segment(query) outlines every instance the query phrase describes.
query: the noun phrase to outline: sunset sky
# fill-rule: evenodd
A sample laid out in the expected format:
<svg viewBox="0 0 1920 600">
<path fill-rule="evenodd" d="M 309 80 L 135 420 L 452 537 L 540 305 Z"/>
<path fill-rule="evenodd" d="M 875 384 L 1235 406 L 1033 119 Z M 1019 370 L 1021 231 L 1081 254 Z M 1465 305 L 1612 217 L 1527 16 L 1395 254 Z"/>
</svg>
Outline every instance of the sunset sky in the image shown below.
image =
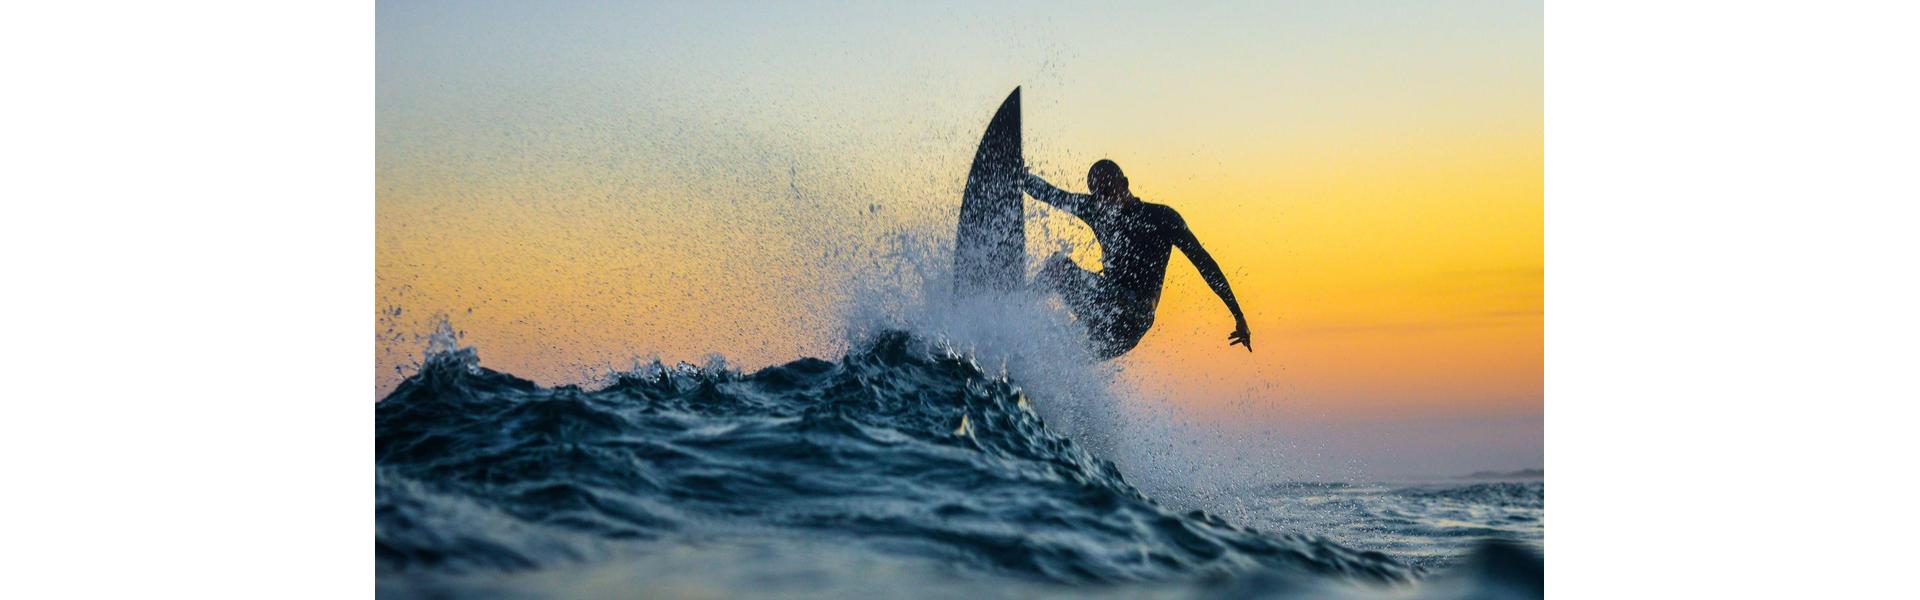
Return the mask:
<svg viewBox="0 0 1920 600">
<path fill-rule="evenodd" d="M 1120 9 L 1105 3 L 751 3 L 571 4 L 380 2 L 377 14 L 376 397 L 399 382 L 435 312 L 447 314 L 489 367 L 551 384 L 574 383 L 645 356 L 699 363 L 712 352 L 745 369 L 844 351 L 839 320 L 849 262 L 870 263 L 888 237 L 903 231 L 950 235 L 968 162 L 988 117 L 1010 89 L 1023 86 L 1026 160 L 1057 186 L 1083 191 L 1086 166 L 1101 157 L 1117 160 L 1142 198 L 1176 207 L 1226 272 L 1249 317 L 1255 352 L 1225 345 L 1232 318 L 1176 252 L 1156 327 L 1123 363 L 1125 384 L 1176 404 L 1194 421 L 1291 437 L 1284 447 L 1311 447 L 1322 473 L 1345 463 L 1368 475 L 1437 474 L 1540 466 L 1542 395 L 1542 17 L 1539 2 L 1341 2 L 1150 3 Z M 1059 230 L 1030 233 L 1030 252 L 1050 248 Z M 1081 247 L 1083 265 L 1096 266 L 1097 250 Z"/>
</svg>

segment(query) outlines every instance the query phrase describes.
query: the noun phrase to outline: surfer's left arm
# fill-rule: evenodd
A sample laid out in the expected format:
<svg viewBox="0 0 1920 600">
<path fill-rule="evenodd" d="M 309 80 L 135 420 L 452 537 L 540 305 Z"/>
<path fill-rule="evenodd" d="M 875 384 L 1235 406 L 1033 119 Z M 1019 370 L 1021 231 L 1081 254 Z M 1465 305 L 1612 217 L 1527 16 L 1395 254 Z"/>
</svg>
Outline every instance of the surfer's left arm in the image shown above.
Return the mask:
<svg viewBox="0 0 1920 600">
<path fill-rule="evenodd" d="M 1250 335 L 1245 317 L 1224 274 L 1217 263 L 1199 242 L 1180 216 L 1170 210 L 1175 231 L 1174 243 L 1188 258 L 1199 272 L 1203 279 L 1228 308 L 1236 322 L 1236 330 L 1229 334 L 1230 345 L 1243 345 L 1251 352 Z"/>
<path fill-rule="evenodd" d="M 1023 169 L 1021 184 L 1025 192 L 1037 200 L 1053 206 L 1083 220 L 1087 219 L 1087 208 L 1092 199 L 1090 195 L 1072 193 L 1057 188 L 1031 172 Z"/>
</svg>

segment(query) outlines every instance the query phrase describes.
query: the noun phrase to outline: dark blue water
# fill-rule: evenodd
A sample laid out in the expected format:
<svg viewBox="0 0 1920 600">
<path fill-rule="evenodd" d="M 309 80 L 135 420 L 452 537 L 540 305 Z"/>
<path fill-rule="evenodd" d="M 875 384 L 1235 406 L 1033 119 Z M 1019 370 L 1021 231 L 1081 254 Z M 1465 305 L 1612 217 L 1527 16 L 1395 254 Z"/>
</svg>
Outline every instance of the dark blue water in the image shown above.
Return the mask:
<svg viewBox="0 0 1920 600">
<path fill-rule="evenodd" d="M 987 375 L 968 361 L 898 332 L 881 335 L 836 362 L 808 358 L 749 374 L 684 366 L 623 375 L 605 388 L 547 387 L 478 366 L 471 349 L 439 353 L 376 406 L 376 543 L 379 592 L 393 596 L 929 596 L 1130 594 L 1147 596 L 1420 594 L 1431 596 L 1538 595 L 1538 558 L 1522 545 L 1481 545 L 1435 561 L 1358 548 L 1292 530 L 1255 531 L 1204 512 L 1175 510 L 1141 493 L 1114 466 L 1046 427 L 1016 383 Z M 1484 494 L 1499 502 L 1537 502 L 1538 490 L 1450 490 L 1409 487 L 1408 502 L 1477 503 L 1447 494 Z"/>
</svg>

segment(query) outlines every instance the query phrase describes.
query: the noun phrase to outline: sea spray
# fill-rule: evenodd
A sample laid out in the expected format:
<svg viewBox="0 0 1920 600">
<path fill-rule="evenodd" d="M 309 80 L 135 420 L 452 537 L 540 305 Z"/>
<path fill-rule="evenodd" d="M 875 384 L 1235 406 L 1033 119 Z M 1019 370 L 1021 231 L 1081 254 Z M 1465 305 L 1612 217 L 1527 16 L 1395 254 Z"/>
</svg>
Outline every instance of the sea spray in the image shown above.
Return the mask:
<svg viewBox="0 0 1920 600">
<path fill-rule="evenodd" d="M 1012 379 L 989 373 L 943 344 L 896 331 L 879 333 L 839 361 L 805 359 L 747 374 L 687 367 L 635 373 L 597 391 L 568 386 L 548 388 L 462 360 L 434 357 L 376 406 L 376 534 L 378 565 L 389 576 L 540 570 L 648 555 L 681 547 L 783 539 L 903 557 L 960 570 L 1063 583 L 1183 580 L 1257 571 L 1382 582 L 1405 581 L 1416 572 L 1381 554 L 1353 551 L 1313 537 L 1245 530 L 1205 513 L 1175 513 L 1140 493 L 1110 464 L 1053 430 Z"/>
<path fill-rule="evenodd" d="M 844 317 L 849 348 L 868 343 L 877 332 L 909 331 L 977 364 L 982 370 L 1015 380 L 1037 400 L 1036 407 L 1054 429 L 1101 455 L 1109 451 L 1120 420 L 1121 401 L 1111 393 L 1117 365 L 1098 361 L 1088 347 L 1085 329 L 1070 318 L 1057 299 L 1044 290 L 1029 288 L 1003 293 L 987 293 L 960 297 L 953 294 L 950 253 L 940 236 L 901 233 L 885 239 L 884 261 L 876 263 L 877 268 L 853 278 Z"/>
<path fill-rule="evenodd" d="M 1166 396 L 1167 385 L 1146 393 L 1129 385 L 1122 372 L 1132 360 L 1099 361 L 1088 348 L 1086 329 L 1072 318 L 1055 293 L 1031 287 L 1010 292 L 957 297 L 952 292 L 951 236 L 901 229 L 868 245 L 870 258 L 849 274 L 843 292 L 846 307 L 841 316 L 849 348 L 869 342 L 875 332 L 906 330 L 976 362 L 986 372 L 1007 376 L 1026 390 L 1051 428 L 1112 463 L 1146 489 L 1167 491 L 1186 508 L 1222 509 L 1232 502 L 1188 502 L 1199 495 L 1218 494 L 1256 469 L 1268 477 L 1285 469 L 1278 456 L 1260 447 L 1269 440 L 1222 440 L 1220 430 L 1190 423 L 1183 406 L 1199 399 Z M 1041 224 L 1041 239 L 1053 240 L 1060 253 L 1089 241 L 1046 226 L 1054 221 L 1030 214 L 1028 222 Z"/>
</svg>

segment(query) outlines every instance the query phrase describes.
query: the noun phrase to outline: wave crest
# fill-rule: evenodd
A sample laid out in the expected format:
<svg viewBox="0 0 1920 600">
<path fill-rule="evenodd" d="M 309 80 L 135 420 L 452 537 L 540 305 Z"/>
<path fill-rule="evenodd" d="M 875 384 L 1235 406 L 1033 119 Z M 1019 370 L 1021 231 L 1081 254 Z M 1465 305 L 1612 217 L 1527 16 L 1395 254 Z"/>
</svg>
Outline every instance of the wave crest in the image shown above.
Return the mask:
<svg viewBox="0 0 1920 600">
<path fill-rule="evenodd" d="M 922 557 L 961 568 L 1060 582 L 1172 580 L 1258 571 L 1342 575 L 1377 581 L 1404 581 L 1416 572 L 1381 554 L 1348 549 L 1315 537 L 1249 531 L 1202 512 L 1175 513 L 1140 493 L 1114 467 L 1048 427 L 1013 380 L 989 375 L 961 355 L 897 330 L 877 334 L 839 361 L 804 359 L 745 375 L 719 366 L 645 369 L 618 375 L 606 388 L 547 387 L 478 366 L 471 348 L 444 349 L 376 406 L 376 558 L 383 572 L 535 569 L 697 541 L 785 534 Z"/>
</svg>

